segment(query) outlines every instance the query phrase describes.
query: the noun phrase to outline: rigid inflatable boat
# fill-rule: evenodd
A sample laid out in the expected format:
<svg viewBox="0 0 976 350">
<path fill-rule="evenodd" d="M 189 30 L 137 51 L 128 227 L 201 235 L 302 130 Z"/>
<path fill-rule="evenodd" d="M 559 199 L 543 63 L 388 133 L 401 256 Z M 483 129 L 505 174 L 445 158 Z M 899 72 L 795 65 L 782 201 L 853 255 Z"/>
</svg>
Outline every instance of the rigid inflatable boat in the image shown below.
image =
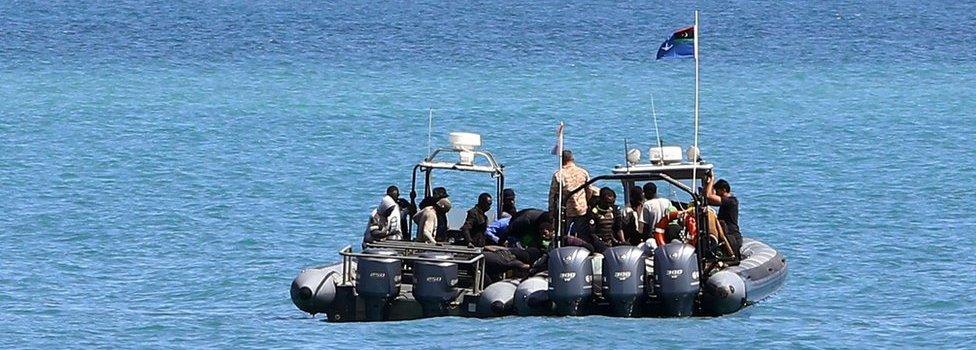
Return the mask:
<svg viewBox="0 0 976 350">
<path fill-rule="evenodd" d="M 511 315 L 530 316 L 569 316 L 602 315 L 629 317 L 717 316 L 733 313 L 771 295 L 785 283 L 788 265 L 784 256 L 768 245 L 751 238 L 743 238 L 738 260 L 714 253 L 723 247 L 705 224 L 697 230 L 697 240 L 677 239 L 659 246 L 650 241 L 636 246 L 613 246 L 599 255 L 579 246 L 558 246 L 558 239 L 542 258 L 547 260 L 547 269 L 531 276 L 506 275 L 504 279 L 489 284 L 484 248 L 409 241 L 409 227 L 404 240 L 390 240 L 365 243 L 359 252 L 347 245 L 338 252 L 341 262 L 302 270 L 291 284 L 291 299 L 300 310 L 312 314 L 325 314 L 330 322 L 389 321 L 441 316 L 490 317 Z M 574 192 L 601 181 L 615 182 L 626 188 L 650 181 L 663 183 L 674 191 L 681 191 L 701 222 L 707 220 L 704 199 L 694 190 L 696 175 L 711 171 L 713 166 L 700 160 L 690 162 L 683 159 L 680 147 L 651 148 L 650 163 L 640 164 L 639 155 L 625 166 L 616 166 L 612 173 L 595 177 Z M 416 204 L 418 176 L 423 175 L 425 196 L 432 194 L 432 172 L 436 170 L 487 173 L 496 179 L 496 193 L 500 199 L 504 185 L 504 169 L 491 153 L 478 150 L 480 136 L 473 142 L 469 135 L 452 136 L 452 148 L 437 149 L 414 167 L 410 202 Z M 458 161 L 442 160 L 448 154 L 456 154 Z M 448 220 L 449 225 L 456 228 L 459 223 Z M 497 208 L 493 216 L 501 216 L 501 209 Z M 629 191 L 623 191 L 626 204 Z"/>
</svg>

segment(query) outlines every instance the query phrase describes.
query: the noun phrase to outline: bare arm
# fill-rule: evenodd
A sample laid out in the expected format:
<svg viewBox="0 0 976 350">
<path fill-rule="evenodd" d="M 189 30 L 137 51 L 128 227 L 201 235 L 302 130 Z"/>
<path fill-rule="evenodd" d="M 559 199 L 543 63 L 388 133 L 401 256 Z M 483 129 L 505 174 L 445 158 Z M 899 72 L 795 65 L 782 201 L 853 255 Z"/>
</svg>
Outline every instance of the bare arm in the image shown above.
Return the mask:
<svg viewBox="0 0 976 350">
<path fill-rule="evenodd" d="M 705 189 L 704 189 L 707 202 L 710 205 L 721 205 L 721 197 L 715 194 L 713 190 L 715 180 L 714 173 L 710 172 L 707 178 Z"/>
<path fill-rule="evenodd" d="M 436 214 L 430 213 L 423 218 L 423 224 L 422 233 L 424 237 L 426 242 L 430 243 L 434 243 L 436 242 L 434 234 L 437 225 L 436 218 Z"/>
</svg>

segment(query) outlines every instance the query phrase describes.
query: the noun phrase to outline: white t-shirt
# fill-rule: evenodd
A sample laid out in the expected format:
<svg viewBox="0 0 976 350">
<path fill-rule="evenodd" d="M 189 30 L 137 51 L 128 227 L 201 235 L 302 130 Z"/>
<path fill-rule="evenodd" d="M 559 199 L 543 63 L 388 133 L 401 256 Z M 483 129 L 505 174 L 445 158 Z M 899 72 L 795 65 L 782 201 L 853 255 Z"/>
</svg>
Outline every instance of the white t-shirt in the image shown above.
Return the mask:
<svg viewBox="0 0 976 350">
<path fill-rule="evenodd" d="M 670 200 L 666 198 L 655 198 L 643 202 L 644 212 L 642 219 L 644 224 L 644 228 L 652 230 L 654 226 L 663 218 L 671 204 Z"/>
</svg>

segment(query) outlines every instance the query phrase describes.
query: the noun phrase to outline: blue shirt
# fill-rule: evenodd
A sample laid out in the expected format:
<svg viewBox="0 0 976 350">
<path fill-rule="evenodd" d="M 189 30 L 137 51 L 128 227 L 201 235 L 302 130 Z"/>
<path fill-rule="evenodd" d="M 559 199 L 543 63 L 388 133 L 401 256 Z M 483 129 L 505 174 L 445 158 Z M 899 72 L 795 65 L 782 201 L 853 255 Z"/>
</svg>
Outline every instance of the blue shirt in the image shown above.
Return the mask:
<svg viewBox="0 0 976 350">
<path fill-rule="evenodd" d="M 500 244 L 504 242 L 508 237 L 508 230 L 509 224 L 511 217 L 506 217 L 494 221 L 488 225 L 485 231 L 485 236 L 495 244 Z"/>
</svg>

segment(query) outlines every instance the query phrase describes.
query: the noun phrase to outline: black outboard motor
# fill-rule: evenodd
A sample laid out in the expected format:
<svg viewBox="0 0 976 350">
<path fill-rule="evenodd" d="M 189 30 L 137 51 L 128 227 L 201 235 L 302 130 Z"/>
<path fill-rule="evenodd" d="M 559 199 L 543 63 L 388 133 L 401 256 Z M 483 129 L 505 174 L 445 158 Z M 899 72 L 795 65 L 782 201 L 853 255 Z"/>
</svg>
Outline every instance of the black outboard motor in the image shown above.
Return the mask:
<svg viewBox="0 0 976 350">
<path fill-rule="evenodd" d="M 654 257 L 655 278 L 660 288 L 657 291 L 661 301 L 664 314 L 668 316 L 691 316 L 694 311 L 695 300 L 699 292 L 700 286 L 697 257 L 694 246 L 679 242 L 672 242 L 655 250 Z"/>
<path fill-rule="evenodd" d="M 385 249 L 370 248 L 363 251 L 364 254 L 379 255 L 375 257 L 357 257 L 356 292 L 364 298 L 366 319 L 370 321 L 378 321 L 386 319 L 389 306 L 389 301 L 399 295 L 401 277 L 402 263 L 400 259 L 383 257 L 388 256 L 392 257 L 397 255 L 396 251 Z"/>
<path fill-rule="evenodd" d="M 628 317 L 635 316 L 638 310 L 634 307 L 639 305 L 644 293 L 645 257 L 643 249 L 633 246 L 618 246 L 605 250 L 602 265 L 602 273 L 604 296 L 609 302 L 614 316 Z"/>
<path fill-rule="evenodd" d="M 576 316 L 584 314 L 592 296 L 592 281 L 593 273 L 592 258 L 589 251 L 581 247 L 569 246 L 556 249 L 550 252 L 548 260 L 548 266 L 550 282 L 548 290 L 549 298 L 555 305 L 555 314 L 567 316 Z"/>
<path fill-rule="evenodd" d="M 458 293 L 456 287 L 458 280 L 458 264 L 446 261 L 439 262 L 425 261 L 416 261 L 413 266 L 413 296 L 422 306 L 424 316 L 439 316 L 445 314 L 447 304 L 455 299 Z M 423 258 L 442 260 L 450 260 L 454 256 L 448 253 L 428 252 L 418 255 Z"/>
</svg>

